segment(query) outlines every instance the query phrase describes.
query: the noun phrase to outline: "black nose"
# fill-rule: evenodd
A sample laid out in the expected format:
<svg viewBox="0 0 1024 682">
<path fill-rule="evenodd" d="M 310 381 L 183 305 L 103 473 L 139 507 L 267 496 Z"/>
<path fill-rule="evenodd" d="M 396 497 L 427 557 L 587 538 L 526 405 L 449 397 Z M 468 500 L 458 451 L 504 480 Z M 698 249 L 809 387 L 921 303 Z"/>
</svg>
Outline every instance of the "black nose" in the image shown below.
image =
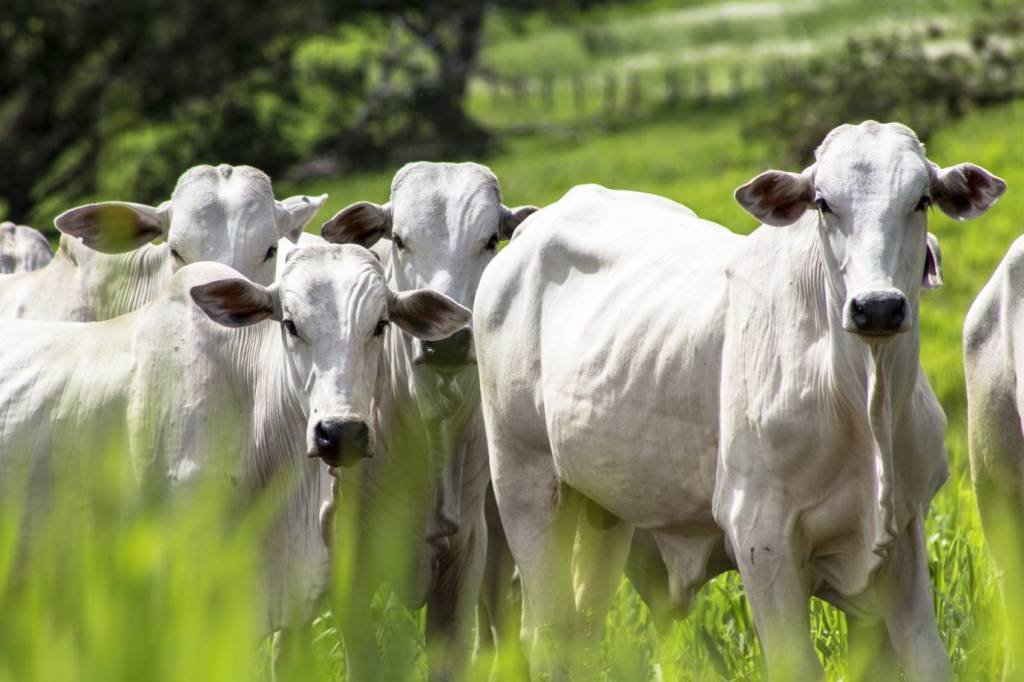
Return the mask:
<svg viewBox="0 0 1024 682">
<path fill-rule="evenodd" d="M 855 298 L 851 300 L 851 319 L 858 333 L 873 335 L 888 335 L 899 331 L 905 321 L 907 312 L 907 302 L 905 297 L 897 292 L 879 292 L 866 294 Z"/>
<path fill-rule="evenodd" d="M 472 334 L 469 328 L 464 328 L 445 338 L 438 341 L 422 341 L 422 361 L 429 366 L 436 368 L 448 369 L 457 368 L 467 364 L 471 345 Z"/>
<path fill-rule="evenodd" d="M 316 424 L 314 431 L 315 443 L 315 452 L 313 456 L 320 457 L 331 467 L 350 466 L 362 459 L 369 456 L 369 429 L 366 423 L 361 421 L 323 420 Z"/>
</svg>

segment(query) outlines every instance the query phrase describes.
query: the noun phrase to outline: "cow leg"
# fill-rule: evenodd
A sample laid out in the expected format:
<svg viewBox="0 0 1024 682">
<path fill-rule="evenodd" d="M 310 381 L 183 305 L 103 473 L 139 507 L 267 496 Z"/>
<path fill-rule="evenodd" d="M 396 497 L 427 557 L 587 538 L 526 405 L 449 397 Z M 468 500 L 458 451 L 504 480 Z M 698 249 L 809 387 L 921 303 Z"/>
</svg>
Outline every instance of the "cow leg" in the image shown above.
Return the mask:
<svg viewBox="0 0 1024 682">
<path fill-rule="evenodd" d="M 371 602 L 376 586 L 361 563 L 357 561 L 352 561 L 350 580 L 344 580 L 344 589 L 332 592 L 332 610 L 337 620 L 344 644 L 347 674 L 346 680 L 365 680 L 378 679 L 382 672 L 382 663 L 377 649 L 376 626 L 372 613 Z M 363 555 L 357 553 L 352 556 L 359 557 Z"/>
<path fill-rule="evenodd" d="M 625 569 L 627 577 L 641 598 L 647 605 L 656 630 L 659 634 L 664 635 L 670 630 L 674 620 L 673 610 L 670 601 L 669 579 L 666 567 L 652 533 L 638 528 L 634 534 Z"/>
<path fill-rule="evenodd" d="M 590 656 L 597 653 L 597 647 L 602 639 L 605 617 L 612 604 L 623 573 L 634 529 L 632 525 L 615 516 L 591 500 L 587 499 L 582 501 L 573 553 L 573 578 L 575 594 L 575 605 L 578 616 L 576 635 L 591 646 Z M 586 673 L 585 679 L 597 679 L 600 675 L 600 668 L 594 668 Z M 586 664 L 592 666 L 600 665 L 597 656 L 587 657 Z"/>
<path fill-rule="evenodd" d="M 810 624 L 810 578 L 806 563 L 800 559 L 799 548 L 792 542 L 792 533 L 764 527 L 732 534 L 732 541 L 737 563 L 752 612 L 771 680 L 821 680 L 824 673 L 809 636 Z M 747 518 L 785 519 L 785 514 L 763 509 Z"/>
<path fill-rule="evenodd" d="M 272 679 L 276 682 L 304 679 L 304 675 L 312 659 L 313 654 L 309 629 L 305 626 L 296 628 L 283 628 L 274 632 L 272 644 Z"/>
<path fill-rule="evenodd" d="M 847 615 L 848 657 L 851 679 L 866 682 L 884 682 L 890 680 L 899 680 L 900 676 L 895 654 L 884 621 L 868 621 Z"/>
<path fill-rule="evenodd" d="M 521 575 L 524 605 L 522 639 L 529 656 L 531 677 L 552 682 L 569 679 L 572 668 L 573 640 L 576 618 L 572 581 L 571 564 L 580 498 L 577 492 L 559 482 L 549 451 L 538 449 L 527 452 L 520 446 L 513 457 L 503 452 L 504 442 L 491 433 L 491 458 L 494 490 L 509 545 Z"/>
<path fill-rule="evenodd" d="M 1018 485 L 997 484 L 988 480 L 975 480 L 975 489 L 977 502 L 989 552 L 998 570 L 998 583 L 1006 621 L 1007 653 L 1003 675 L 1004 680 L 1018 680 L 1024 654 L 1024 609 L 1019 608 L 1024 602 L 1024 521 L 1024 507 Z"/>
<path fill-rule="evenodd" d="M 1019 680 L 1024 655 L 1024 611 L 1018 606 L 1024 603 L 1024 458 L 1024 435 L 1016 402 L 1000 390 L 975 382 L 969 382 L 968 420 L 971 470 L 976 499 L 989 553 L 998 569 L 998 583 L 1004 607 L 1008 650 L 1003 674 L 1003 680 Z"/>
<path fill-rule="evenodd" d="M 451 549 L 440 557 L 438 571 L 427 602 L 426 639 L 430 681 L 443 681 L 463 679 L 471 650 L 473 621 L 486 559 L 487 532 L 482 507 L 471 522 L 463 523 L 458 534 L 452 538 Z"/>
<path fill-rule="evenodd" d="M 487 556 L 478 609 L 478 642 L 477 657 L 481 660 L 488 658 L 492 659 L 491 678 L 497 679 L 499 671 L 513 671 L 519 677 L 526 676 L 527 664 L 520 645 L 518 633 L 522 621 L 521 602 L 517 595 L 512 595 L 512 588 L 515 566 L 499 516 L 492 487 L 488 486 L 485 501 L 485 520 L 487 528 Z"/>
<path fill-rule="evenodd" d="M 953 680 L 953 674 L 949 658 L 938 632 L 928 571 L 922 519 L 918 515 L 897 539 L 889 562 L 876 575 L 875 588 L 882 614 L 893 646 L 909 681 L 933 681 Z"/>
</svg>

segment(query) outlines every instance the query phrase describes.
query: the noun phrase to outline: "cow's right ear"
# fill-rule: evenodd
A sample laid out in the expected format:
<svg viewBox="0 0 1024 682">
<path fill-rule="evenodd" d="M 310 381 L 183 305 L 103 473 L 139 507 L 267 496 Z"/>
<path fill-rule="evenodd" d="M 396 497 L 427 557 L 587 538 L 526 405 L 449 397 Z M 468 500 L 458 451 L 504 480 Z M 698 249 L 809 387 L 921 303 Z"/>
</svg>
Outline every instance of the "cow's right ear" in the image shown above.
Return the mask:
<svg viewBox="0 0 1024 682">
<path fill-rule="evenodd" d="M 775 226 L 786 226 L 792 224 L 809 208 L 813 205 L 814 197 L 813 183 L 808 173 L 800 174 L 776 170 L 769 170 L 759 175 L 736 190 L 734 196 L 737 202 L 748 212 L 763 223 Z"/>
<path fill-rule="evenodd" d="M 392 215 L 390 202 L 383 205 L 363 201 L 348 206 L 323 224 L 321 234 L 327 241 L 338 244 L 356 244 L 369 248 L 382 237 L 390 237 L 392 224 Z"/>
<path fill-rule="evenodd" d="M 468 325 L 471 320 L 471 311 L 445 295 L 430 289 L 417 289 L 397 293 L 389 290 L 387 303 L 389 319 L 410 335 L 425 341 L 437 341 L 448 337 Z"/>
<path fill-rule="evenodd" d="M 55 226 L 63 233 L 80 239 L 87 246 L 103 253 L 123 253 L 166 235 L 171 217 L 170 202 L 166 201 L 156 207 L 128 202 L 111 201 L 84 205 L 65 211 L 55 219 Z"/>
<path fill-rule="evenodd" d="M 230 278 L 195 286 L 190 289 L 190 296 L 199 308 L 203 310 L 210 319 L 224 326 L 236 328 L 248 326 L 269 318 L 280 319 L 280 309 L 276 302 L 276 292 L 274 287 L 265 287 L 243 278 Z"/>
</svg>

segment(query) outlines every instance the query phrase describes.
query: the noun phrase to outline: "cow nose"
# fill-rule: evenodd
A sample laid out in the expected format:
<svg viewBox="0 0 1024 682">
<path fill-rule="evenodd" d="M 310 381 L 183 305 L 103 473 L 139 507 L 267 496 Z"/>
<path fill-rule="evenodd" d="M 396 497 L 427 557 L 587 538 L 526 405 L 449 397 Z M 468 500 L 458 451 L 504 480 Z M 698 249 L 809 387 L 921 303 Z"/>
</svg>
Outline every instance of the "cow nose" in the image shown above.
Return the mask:
<svg viewBox="0 0 1024 682">
<path fill-rule="evenodd" d="M 871 335 L 891 335 L 901 330 L 907 318 L 907 300 L 901 293 L 892 291 L 872 292 L 855 297 L 850 302 L 850 317 L 855 331 L 862 334 Z"/>
<path fill-rule="evenodd" d="M 315 446 L 315 451 L 312 456 L 322 458 L 330 467 L 345 466 L 350 466 L 362 459 L 370 456 L 369 449 L 369 427 L 364 421 L 327 419 L 319 421 L 314 428 Z"/>
<path fill-rule="evenodd" d="M 439 341 L 422 341 L 422 356 L 417 360 L 435 369 L 455 369 L 460 368 L 468 363 L 472 337 L 470 328 L 464 328 Z"/>
</svg>

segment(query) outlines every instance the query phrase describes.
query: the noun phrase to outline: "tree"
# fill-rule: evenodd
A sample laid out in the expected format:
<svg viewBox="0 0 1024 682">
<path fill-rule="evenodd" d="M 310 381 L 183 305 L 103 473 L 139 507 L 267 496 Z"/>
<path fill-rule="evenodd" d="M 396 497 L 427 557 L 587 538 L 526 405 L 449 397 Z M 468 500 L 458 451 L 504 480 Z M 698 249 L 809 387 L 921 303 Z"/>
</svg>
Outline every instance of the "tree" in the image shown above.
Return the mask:
<svg viewBox="0 0 1024 682">
<path fill-rule="evenodd" d="M 289 53 L 297 37 L 315 28 L 319 10 L 314 6 L 259 0 L 222 0 L 213 3 L 202 0 L 178 0 L 172 4 L 156 0 L 12 0 L 0 18 L 0 94 L 0 199 L 10 220 L 25 222 L 41 199 L 54 192 L 79 197 L 94 190 L 103 136 L 139 120 L 173 122 L 222 95 L 231 85 L 261 70 L 269 71 Z M 239 114 L 226 101 L 221 108 Z"/>
</svg>

